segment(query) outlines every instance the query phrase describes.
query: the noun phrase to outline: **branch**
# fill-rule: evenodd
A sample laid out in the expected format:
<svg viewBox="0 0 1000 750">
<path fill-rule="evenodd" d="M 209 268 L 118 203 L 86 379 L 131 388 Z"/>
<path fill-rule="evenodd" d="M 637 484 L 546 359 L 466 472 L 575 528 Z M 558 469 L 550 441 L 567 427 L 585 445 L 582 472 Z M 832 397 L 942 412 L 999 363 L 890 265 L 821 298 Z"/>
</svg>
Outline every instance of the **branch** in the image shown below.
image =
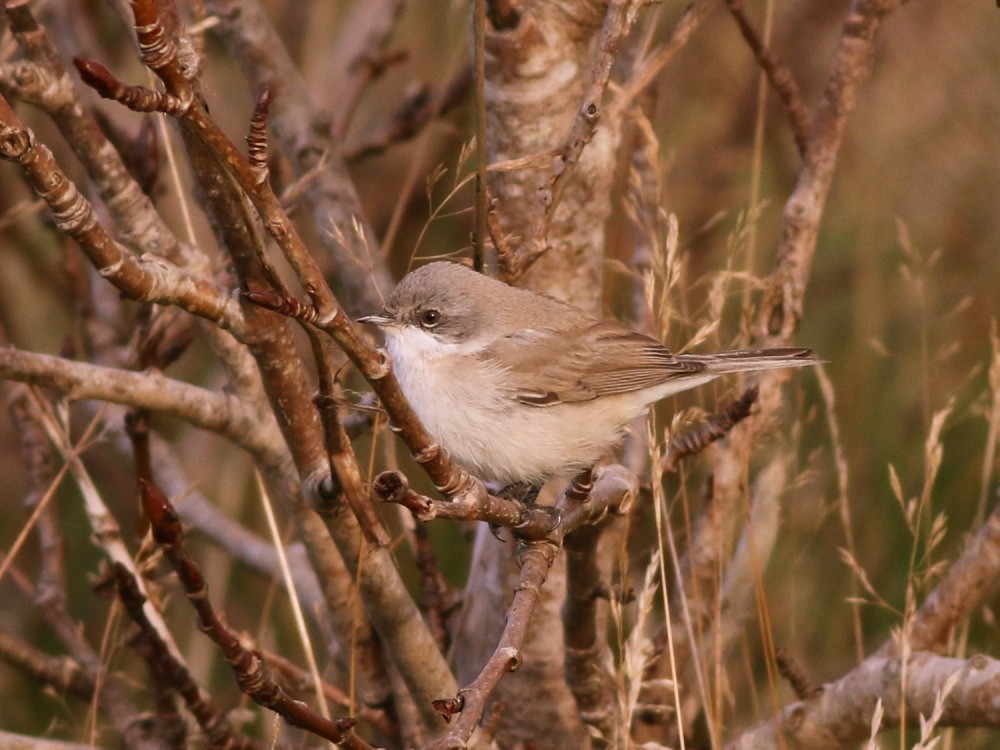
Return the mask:
<svg viewBox="0 0 1000 750">
<path fill-rule="evenodd" d="M 165 257 L 198 275 L 208 275 L 208 263 L 204 254 L 179 242 L 157 213 L 151 201 L 128 171 L 119 153 L 109 142 L 88 107 L 84 105 L 56 47 L 31 13 L 29 0 L 9 0 L 4 5 L 14 36 L 27 58 L 35 64 L 40 74 L 57 85 L 46 88 L 46 96 L 32 101 L 45 109 L 83 165 L 122 234 L 123 241 L 130 246 Z M 58 97 L 51 97 L 52 90 L 60 92 Z"/>
<path fill-rule="evenodd" d="M 93 208 L 59 167 L 49 149 L 36 141 L 35 137 L 4 98 L 0 96 L 0 158 L 16 163 L 36 193 L 49 206 L 58 229 L 76 240 L 100 274 L 127 296 L 135 300 L 176 305 L 195 315 L 208 319 L 239 336 L 243 327 L 242 314 L 232 299 L 223 293 L 209 280 L 189 274 L 164 260 L 156 259 L 136 259 L 123 247 L 113 240 L 100 223 Z"/>
<path fill-rule="evenodd" d="M 370 83 L 392 65 L 398 64 L 407 58 L 406 52 L 385 52 L 386 41 L 395 27 L 405 3 L 401 0 L 371 0 L 367 2 L 352 5 L 338 32 L 338 37 L 330 47 L 326 68 L 323 72 L 323 79 L 331 83 L 326 89 L 331 98 L 323 104 L 333 113 L 330 129 L 331 139 L 335 142 L 342 141 L 351 123 L 357 106 Z"/>
<path fill-rule="evenodd" d="M 70 694 L 86 701 L 92 700 L 95 687 L 95 678 L 91 673 L 75 661 L 67 657 L 53 657 L 37 649 L 29 643 L 0 630 L 0 658 L 33 678 L 52 687 L 61 695 Z"/>
<path fill-rule="evenodd" d="M 859 90 L 872 69 L 875 37 L 882 17 L 901 4 L 901 0 L 852 0 L 843 28 L 821 102 L 814 117 L 806 152 L 793 191 L 784 207 L 782 239 L 777 251 L 774 271 L 767 281 L 754 326 L 754 345 L 780 346 L 791 342 L 801 322 L 804 298 L 821 221 L 849 116 L 854 110 Z M 697 547 L 689 558 L 699 566 L 691 565 L 691 577 L 711 581 L 733 536 L 731 527 L 744 515 L 742 509 L 746 494 L 746 467 L 760 427 L 766 425 L 781 403 L 781 376 L 773 374 L 760 380 L 759 404 L 761 416 L 750 428 L 734 431 L 713 456 L 712 510 L 717 520 L 717 534 L 711 546 Z M 726 618 L 736 622 L 744 611 L 727 611 Z M 753 597 L 741 597 L 741 603 L 749 609 Z M 738 633 L 731 629 L 719 637 L 735 637 Z M 766 560 L 761 556 L 756 569 L 763 569 Z"/>
<path fill-rule="evenodd" d="M 754 386 L 745 390 L 741 396 L 722 411 L 713 415 L 704 423 L 671 439 L 660 461 L 660 470 L 664 472 L 675 471 L 680 462 L 703 451 L 712 443 L 724 437 L 738 424 L 749 416 L 759 393 L 758 388 Z"/>
<path fill-rule="evenodd" d="M 715 7 L 719 0 L 695 0 L 687 8 L 672 30 L 669 37 L 663 47 L 647 61 L 637 68 L 637 72 L 623 85 L 621 93 L 617 96 L 610 110 L 616 117 L 631 106 L 634 101 L 647 87 L 653 83 L 662 70 L 688 43 L 693 33 Z"/>
<path fill-rule="evenodd" d="M 801 321 L 804 297 L 821 221 L 848 120 L 855 107 L 859 89 L 867 79 L 873 66 L 875 37 L 882 18 L 902 4 L 902 0 L 852 0 L 824 93 L 813 122 L 810 138 L 795 188 L 785 205 L 783 220 L 784 233 L 777 254 L 777 267 L 769 279 L 757 318 L 757 338 L 772 345 L 791 340 Z"/>
<path fill-rule="evenodd" d="M 276 712 L 292 725 L 309 731 L 330 741 L 355 750 L 372 750 L 371 746 L 351 731 L 355 723 L 353 719 L 328 720 L 289 696 L 271 677 L 259 654 L 244 649 L 238 637 L 227 627 L 219 617 L 207 596 L 207 586 L 197 565 L 186 550 L 183 531 L 175 511 L 165 496 L 153 484 L 141 482 L 141 492 L 144 509 L 150 521 L 154 538 L 175 570 L 187 596 L 198 616 L 201 629 L 219 646 L 232 670 L 242 691 L 259 704 Z"/>
<path fill-rule="evenodd" d="M 112 569 L 118 595 L 128 615 L 138 628 L 138 633 L 129 640 L 130 644 L 142 656 L 151 672 L 166 686 L 178 693 L 204 733 L 209 746 L 234 748 L 238 750 L 261 750 L 262 744 L 237 733 L 222 710 L 215 702 L 211 695 L 196 684 L 186 666 L 173 656 L 150 623 L 143 609 L 146 599 L 139 589 L 132 573 L 121 565 L 115 564 Z"/>
<path fill-rule="evenodd" d="M 210 117 L 205 107 L 188 98 L 187 87 L 179 83 L 173 70 L 178 63 L 160 60 L 156 72 L 170 82 L 166 94 L 155 96 L 153 91 L 126 93 L 139 87 L 126 87 L 95 63 L 78 64 L 82 71 L 90 71 L 88 82 L 95 86 L 99 94 L 108 98 L 124 97 L 123 104 L 159 108 L 180 118 L 217 162 L 243 190 L 310 296 L 316 316 L 310 322 L 331 336 L 372 385 L 418 462 L 423 465 L 442 492 L 453 492 L 472 483 L 471 478 L 455 466 L 426 431 L 404 397 L 386 356 L 367 343 L 339 303 L 294 225 L 290 220 L 268 182 L 259 180 L 259 170 L 245 158 Z M 140 17 L 148 20 L 146 11 L 137 11 L 137 25 Z M 136 3 L 144 9 L 149 2 Z M 172 91 L 171 85 L 180 87 Z"/>
<path fill-rule="evenodd" d="M 745 732 L 725 746 L 725 750 L 750 750 L 755 748 L 784 746 L 792 750 L 833 750 L 855 745 L 870 736 L 876 703 L 880 700 L 885 711 L 879 729 L 898 726 L 902 698 L 906 703 L 906 713 L 912 725 L 917 725 L 919 716 L 925 719 L 934 715 L 941 701 L 937 726 L 974 726 L 1000 728 L 1000 705 L 996 700 L 996 685 L 1000 678 L 1000 661 L 984 656 L 977 656 L 967 660 L 954 659 L 924 652 L 914 654 L 907 665 L 906 694 L 900 697 L 901 664 L 898 658 L 877 655 L 871 657 L 838 681 L 824 685 L 814 698 L 787 705 L 776 720 L 767 722 Z"/>
<path fill-rule="evenodd" d="M 530 231 L 525 241 L 512 257 L 501 253 L 497 255 L 500 278 L 508 282 L 516 281 L 549 247 L 548 234 L 556 208 L 564 191 L 566 174 L 577 163 L 584 148 L 595 135 L 602 113 L 602 101 L 609 82 L 612 66 L 619 47 L 634 20 L 636 9 L 634 0 L 610 0 L 591 67 L 590 83 L 567 135 L 555 158 L 547 184 L 539 193 L 545 209 Z"/>
<path fill-rule="evenodd" d="M 794 140 L 801 156 L 806 155 L 810 126 L 810 113 L 801 98 L 800 93 L 790 70 L 776 58 L 765 45 L 761 37 L 744 12 L 743 0 L 725 0 L 726 4 L 739 27 L 741 33 L 751 49 L 771 85 L 780 96 L 789 119 Z"/>
<path fill-rule="evenodd" d="M 607 582 L 602 577 L 598 555 L 598 546 L 605 527 L 601 525 L 586 525 L 567 536 L 564 543 L 567 563 L 566 597 L 562 613 L 565 643 L 564 670 L 567 684 L 572 692 L 584 722 L 597 730 L 602 737 L 609 738 L 614 736 L 616 693 L 615 679 L 607 667 L 610 656 L 606 637 L 599 637 L 597 603 L 602 594 L 607 595 Z"/>
<path fill-rule="evenodd" d="M 369 379 L 379 379 L 388 375 L 383 356 L 366 343 L 333 294 L 302 239 L 267 180 L 261 179 L 259 125 L 255 127 L 255 161 L 248 160 L 211 118 L 194 82 L 186 83 L 178 60 L 172 54 L 176 47 L 158 38 L 155 4 L 152 0 L 133 0 L 137 34 L 148 38 L 141 42 L 146 58 L 159 49 L 153 69 L 165 84 L 166 92 L 160 96 L 123 85 L 106 72 L 88 78 L 102 96 L 121 99 L 125 105 L 159 108 L 177 118 L 197 176 L 244 286 L 262 287 L 278 278 L 262 265 L 263 243 L 252 234 L 256 226 L 254 211 L 283 254 L 325 321 L 324 332 L 334 331 L 334 339 Z M 247 308 L 246 313 L 255 337 L 250 345 L 262 373 L 268 396 L 301 478 L 302 495 L 314 505 L 352 574 L 356 576 L 366 611 L 429 724 L 441 722 L 429 703 L 435 696 L 458 688 L 447 664 L 421 618 L 386 546 L 362 545 L 357 521 L 339 494 L 325 493 L 323 487 L 332 488 L 329 465 L 315 408 L 306 394 L 309 386 L 302 368 L 290 365 L 299 361 L 287 324 L 275 325 L 267 312 Z M 375 388 L 388 407 L 396 399 L 412 415 L 393 378 L 388 389 Z M 296 502 L 298 519 L 303 527 L 316 519 L 301 502 Z M 432 455 L 437 446 L 427 437 L 422 454 Z M 434 467 L 451 466 L 447 459 L 431 457 Z M 302 532 L 311 543 L 324 543 L 320 535 Z M 404 414 L 400 422 L 420 423 Z M 87 64 L 84 70 L 98 70 L 97 64 Z M 250 23 L 242 16 L 238 25 Z M 437 476 L 451 477 L 450 471 Z"/>
<path fill-rule="evenodd" d="M 392 277 L 378 248 L 368 246 L 377 235 L 366 218 L 366 213 L 338 149 L 340 144 L 322 136 L 316 125 L 326 117 L 313 103 L 313 95 L 287 51 L 285 44 L 256 0 L 206 0 L 206 9 L 219 20 L 214 29 L 241 68 L 253 91 L 268 88 L 277 93 L 270 116 L 277 145 L 301 178 L 306 178 L 304 196 L 311 209 L 314 226 L 325 229 L 359 226 L 359 232 L 320 231 L 315 238 L 326 257 L 331 259 L 324 270 L 354 292 L 348 302 L 353 315 L 377 310 L 382 304 L 380 290 L 386 290 L 392 285 Z"/>
<path fill-rule="evenodd" d="M 83 744 L 55 740 L 41 739 L 35 736 L 30 737 L 0 730 L 0 745 L 8 750 L 94 750 L 95 745 L 91 743 Z"/>
<path fill-rule="evenodd" d="M 556 508 L 524 503 L 508 497 L 490 495 L 480 483 L 474 488 L 447 501 L 433 499 L 412 490 L 405 476 L 399 472 L 387 471 L 377 476 L 373 484 L 374 491 L 386 501 L 402 505 L 411 511 L 416 519 L 424 522 L 437 518 L 484 521 L 492 526 L 511 528 L 520 539 L 528 541 L 549 540 L 560 544 L 565 536 L 582 525 L 600 523 L 608 513 L 626 513 L 638 492 L 638 482 L 630 472 L 620 465 L 609 465 L 596 470 L 594 486 L 582 501 L 568 501 L 574 488 L 573 483 L 562 492 Z"/>
<path fill-rule="evenodd" d="M 295 574 L 296 588 L 307 612 L 312 614 L 340 667 L 346 673 L 353 667 L 357 682 L 358 698 L 369 707 L 387 705 L 389 692 L 382 654 L 370 623 L 358 605 L 354 574 L 348 570 L 341 554 L 329 544 L 329 532 L 318 515 L 296 500 L 292 503 L 286 490 L 285 502 L 292 506 L 302 544 L 290 545 L 287 552 Z M 214 502 L 192 488 L 193 482 L 181 467 L 171 447 L 152 434 L 151 455 L 154 476 L 167 495 L 178 498 L 176 505 L 181 519 L 192 531 L 211 540 L 233 559 L 261 572 L 281 585 L 282 581 L 273 544 L 250 532 L 220 511 Z M 131 445 L 118 425 L 112 425 L 112 437 L 120 451 L 128 455 Z M 291 473 L 286 459 L 282 473 Z M 366 717 L 366 708 L 359 709 L 359 718 Z"/>
<path fill-rule="evenodd" d="M 507 612 L 504 631 L 494 653 L 473 682 L 460 690 L 456 699 L 446 699 L 436 703 L 448 717 L 455 712 L 461 712 L 460 718 L 444 736 L 429 746 L 433 750 L 444 750 L 465 746 L 482 717 L 488 699 L 505 674 L 518 668 L 521 660 L 520 649 L 527 634 L 528 626 L 543 584 L 558 551 L 557 547 L 547 542 L 534 542 L 521 545 L 518 551 L 521 572 L 513 600 Z"/>
<path fill-rule="evenodd" d="M 295 689 L 310 695 L 315 695 L 315 686 L 313 675 L 307 670 L 300 667 L 286 658 L 269 650 L 261 648 L 261 653 L 271 668 L 282 676 L 286 683 L 294 685 Z M 375 707 L 363 705 L 356 705 L 357 718 L 370 724 L 384 737 L 391 739 L 399 739 L 399 729 L 394 711 L 391 712 L 384 707 Z M 348 708 L 352 705 L 353 698 L 325 680 L 320 684 L 326 700 L 334 704 Z"/>
<path fill-rule="evenodd" d="M 260 415 L 232 396 L 214 392 L 169 378 L 157 371 L 138 373 L 83 363 L 43 354 L 27 352 L 7 347 L 0 347 L 0 379 L 10 379 L 56 390 L 72 401 L 96 399 L 167 414 L 223 436 L 257 456 L 277 460 L 280 449 L 280 439 L 271 425 L 261 423 Z"/>
<path fill-rule="evenodd" d="M 422 84 L 415 92 L 408 95 L 384 125 L 373 128 L 360 142 L 344 148 L 343 157 L 349 164 L 382 152 L 391 145 L 407 141 L 415 136 L 432 120 L 445 114 L 460 104 L 473 83 L 472 69 L 466 66 L 454 79 L 442 86 L 435 88 Z"/>
<path fill-rule="evenodd" d="M 460 596 L 449 583 L 442 573 L 438 563 L 438 559 L 427 533 L 427 529 L 422 525 L 415 525 L 414 530 L 415 564 L 420 574 L 421 607 L 442 652 L 448 653 L 450 645 L 450 635 L 446 626 L 447 617 L 461 605 Z"/>
<path fill-rule="evenodd" d="M 894 639 L 887 642 L 857 668 L 822 690 L 817 697 L 785 706 L 777 718 L 748 731 L 729 746 L 730 750 L 763 746 L 780 731 L 792 743 L 791 747 L 814 748 L 839 747 L 864 738 L 870 730 L 871 711 L 876 699 L 882 698 L 889 726 L 899 721 L 899 687 L 901 681 L 898 643 Z M 908 649 L 919 652 L 942 645 L 953 627 L 966 618 L 1000 577 L 1000 509 L 998 505 L 958 559 L 918 610 L 907 627 Z M 929 716 L 933 708 L 934 694 L 951 674 L 963 668 L 965 673 L 946 703 L 942 723 L 949 726 L 972 725 L 1000 726 L 1000 712 L 994 700 L 985 705 L 983 680 L 996 680 L 1000 662 L 984 657 L 975 657 L 967 662 L 917 652 L 907 664 L 906 687 L 906 715 L 914 724 L 918 715 Z"/>
<path fill-rule="evenodd" d="M 952 564 L 945 575 L 923 602 L 907 625 L 908 649 L 915 651 L 939 648 L 948 643 L 954 628 L 960 625 L 994 588 L 1000 577 L 1000 504 L 998 504 L 967 546 L 961 557 Z M 898 645 L 894 639 L 882 645 L 875 654 L 882 656 L 898 655 Z"/>
</svg>

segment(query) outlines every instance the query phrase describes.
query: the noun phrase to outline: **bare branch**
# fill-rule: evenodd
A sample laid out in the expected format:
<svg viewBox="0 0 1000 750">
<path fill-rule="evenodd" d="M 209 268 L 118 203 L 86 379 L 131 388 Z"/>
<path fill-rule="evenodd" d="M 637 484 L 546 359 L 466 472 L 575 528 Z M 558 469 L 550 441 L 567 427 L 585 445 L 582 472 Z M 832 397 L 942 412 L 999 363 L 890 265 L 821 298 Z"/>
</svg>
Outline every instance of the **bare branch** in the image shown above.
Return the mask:
<svg viewBox="0 0 1000 750">
<path fill-rule="evenodd" d="M 811 699 L 790 704 L 783 709 L 780 718 L 748 730 L 725 746 L 725 750 L 746 750 L 763 747 L 776 747 L 780 743 L 791 750 L 833 750 L 854 745 L 870 736 L 872 717 L 876 703 L 880 698 L 885 711 L 881 727 L 886 728 L 898 725 L 900 713 L 901 664 L 899 658 L 877 655 L 871 657 L 838 681 L 827 684 Z M 994 699 L 996 682 L 1000 677 L 1000 661 L 983 656 L 977 656 L 967 660 L 954 659 L 923 652 L 914 654 L 907 665 L 906 693 L 902 698 L 906 703 L 906 714 L 911 724 L 916 725 L 918 716 L 931 717 L 940 698 L 944 706 L 937 726 L 983 726 L 1000 728 L 1000 711 Z"/>
<path fill-rule="evenodd" d="M 610 654 L 606 639 L 599 634 L 597 605 L 602 593 L 606 596 L 608 582 L 602 578 L 598 557 L 598 546 L 604 529 L 604 525 L 587 525 L 579 528 L 565 539 L 567 563 L 567 584 L 566 599 L 563 609 L 563 625 L 565 632 L 565 665 L 566 681 L 575 698 L 584 722 L 597 729 L 601 736 L 608 738 L 613 736 L 616 698 L 614 677 L 609 671 Z"/>
<path fill-rule="evenodd" d="M 428 746 L 435 750 L 463 747 L 475 729 L 485 709 L 486 703 L 496 686 L 507 672 L 516 670 L 520 664 L 520 649 L 526 636 L 532 613 L 538 600 L 541 587 L 555 558 L 557 547 L 547 542 L 535 542 L 523 545 L 518 551 L 521 573 L 512 604 L 508 610 L 503 634 L 492 656 L 475 680 L 459 692 L 457 701 L 446 701 L 437 703 L 444 710 L 457 710 L 461 712 L 460 718 L 442 738 Z"/>
<path fill-rule="evenodd" d="M 313 96 L 261 5 L 254 0 L 207 0 L 205 6 L 218 20 L 217 31 L 254 91 L 268 88 L 277 93 L 269 114 L 276 145 L 294 167 L 299 176 L 308 176 L 308 186 L 302 193 L 312 212 L 314 225 L 319 229 L 318 240 L 329 261 L 325 270 L 353 292 L 347 302 L 353 315 L 371 312 L 381 307 L 380 291 L 390 288 L 392 279 L 381 253 L 374 246 L 376 234 L 368 222 L 365 210 L 339 153 L 340 144 L 323 137 L 315 125 L 325 118 L 313 102 Z M 350 231 L 332 232 L 333 227 L 348 228 L 357 221 L 362 235 Z"/>
<path fill-rule="evenodd" d="M 186 550 L 183 533 L 178 517 L 166 497 L 153 485 L 143 482 L 141 492 L 144 507 L 152 525 L 153 535 L 176 571 L 188 598 L 198 615 L 202 630 L 220 647 L 242 690 L 256 702 L 278 713 L 294 726 L 303 728 L 342 746 L 359 750 L 371 750 L 371 746 L 356 736 L 351 729 L 356 722 L 352 719 L 328 720 L 289 696 L 273 680 L 259 654 L 245 650 L 238 637 L 222 622 L 207 596 L 207 587 L 199 568 Z"/>
<path fill-rule="evenodd" d="M 874 59 L 874 42 L 882 17 L 902 5 L 902 0 L 853 0 L 845 22 L 831 72 L 813 123 L 807 148 L 794 190 L 785 205 L 783 217 L 784 234 L 777 252 L 777 266 L 768 283 L 757 318 L 757 338 L 771 343 L 791 341 L 802 317 L 804 297 L 821 221 L 849 116 L 853 113 L 859 90 L 871 71 Z"/>
<path fill-rule="evenodd" d="M 211 745 L 232 747 L 241 750 L 260 750 L 263 746 L 257 742 L 237 733 L 211 695 L 195 683 L 186 666 L 172 655 L 149 622 L 143 609 L 146 597 L 140 592 L 132 573 L 120 565 L 114 565 L 113 572 L 116 589 L 128 615 L 138 628 L 138 633 L 130 639 L 131 645 L 143 656 L 149 668 L 165 684 L 182 696 L 186 706 L 195 718 Z"/>
<path fill-rule="evenodd" d="M 232 299 L 219 290 L 208 280 L 188 274 L 164 260 L 135 259 L 128 251 L 112 239 L 100 224 L 92 207 L 58 166 L 48 148 L 36 142 L 35 136 L 5 100 L 0 96 L 0 156 L 18 165 L 35 191 L 49 206 L 58 228 L 77 241 L 99 272 L 124 293 L 133 299 L 164 304 L 175 304 L 192 313 L 210 320 L 238 335 L 242 329 L 242 315 Z"/>
<path fill-rule="evenodd" d="M 647 61 L 639 66 L 637 71 L 623 87 L 621 92 L 616 98 L 610 111 L 617 115 L 632 105 L 641 92 L 650 86 L 663 69 L 688 43 L 692 35 L 718 3 L 718 0 L 695 0 L 687 8 L 672 30 L 665 44 Z"/>
<path fill-rule="evenodd" d="M 663 472 L 674 471 L 681 461 L 702 451 L 712 443 L 724 437 L 734 427 L 750 415 L 752 407 L 758 396 L 758 388 L 750 387 L 742 395 L 723 410 L 709 418 L 705 423 L 671 439 L 661 459 L 660 468 Z"/>
<path fill-rule="evenodd" d="M 232 396 L 219 394 L 166 377 L 157 371 L 137 373 L 72 361 L 61 358 L 4 347 L 0 349 L 0 378 L 15 380 L 57 390 L 69 400 L 97 399 L 142 408 L 174 416 L 204 429 L 221 434 L 257 456 L 277 460 L 281 440 L 272 426 L 261 425 L 259 415 Z"/>
<path fill-rule="evenodd" d="M 90 700 L 93 696 L 95 685 L 95 677 L 76 662 L 69 658 L 53 657 L 40 651 L 27 642 L 0 630 L 0 658 L 34 678 L 64 693 L 68 693 L 84 700 Z"/>
<path fill-rule="evenodd" d="M 16 40 L 27 57 L 38 67 L 39 75 L 57 85 L 45 87 L 46 95 L 35 101 L 48 112 L 71 148 L 84 166 L 120 229 L 123 242 L 144 252 L 156 253 L 199 275 L 207 275 L 207 260 L 203 254 L 180 243 L 158 215 L 149 198 L 131 176 L 117 150 L 111 146 L 94 117 L 83 103 L 68 74 L 59 52 L 31 13 L 28 0 L 10 0 L 4 7 Z M 53 91 L 60 93 L 52 97 Z"/>
<path fill-rule="evenodd" d="M 805 156 L 810 128 L 810 114 L 801 98 L 797 85 L 790 70 L 778 60 L 765 45 L 760 35 L 747 16 L 744 9 L 743 0 L 725 0 L 726 4 L 739 27 L 740 31 L 767 77 L 771 85 L 779 95 L 783 103 L 790 122 L 793 137 L 798 148 L 800 155 Z"/>
<path fill-rule="evenodd" d="M 948 643 L 953 633 L 980 604 L 1000 579 L 1000 503 L 987 518 L 983 525 L 969 541 L 961 557 L 950 565 L 944 576 L 922 603 L 907 626 L 908 647 L 913 651 L 935 649 Z M 882 645 L 876 653 L 882 656 L 898 655 L 899 647 L 894 639 Z"/>
<path fill-rule="evenodd" d="M 602 115 L 602 101 L 610 79 L 611 69 L 620 44 L 629 30 L 636 10 L 634 0 L 610 0 L 591 68 L 589 85 L 568 133 L 556 156 L 547 183 L 538 195 L 545 209 L 512 259 L 504 254 L 498 255 L 500 277 L 509 282 L 517 280 L 549 247 L 549 231 L 555 211 L 565 189 L 564 179 L 567 172 L 577 163 L 584 148 L 594 136 Z"/>
<path fill-rule="evenodd" d="M 393 144 L 404 142 L 414 137 L 431 121 L 447 113 L 460 104 L 469 90 L 473 80 L 472 69 L 466 67 L 453 80 L 435 89 L 423 84 L 415 91 L 408 95 L 384 125 L 376 127 L 359 142 L 347 146 L 342 153 L 345 161 L 352 163 L 382 152 Z"/>
</svg>

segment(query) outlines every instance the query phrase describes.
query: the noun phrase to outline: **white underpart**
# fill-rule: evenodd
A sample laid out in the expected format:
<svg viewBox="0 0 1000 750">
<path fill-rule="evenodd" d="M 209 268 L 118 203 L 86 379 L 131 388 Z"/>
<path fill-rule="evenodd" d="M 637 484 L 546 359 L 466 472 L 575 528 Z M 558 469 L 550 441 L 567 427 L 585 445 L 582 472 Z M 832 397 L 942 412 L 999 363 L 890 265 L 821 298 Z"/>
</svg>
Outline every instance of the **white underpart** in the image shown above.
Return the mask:
<svg viewBox="0 0 1000 750">
<path fill-rule="evenodd" d="M 645 412 L 650 404 L 672 394 L 718 378 L 718 372 L 670 381 L 643 391 L 603 397 L 589 401 L 541 407 L 523 404 L 513 399 L 502 366 L 478 359 L 471 363 L 468 356 L 486 347 L 485 342 L 448 343 L 417 327 L 389 327 L 385 329 L 387 347 L 402 389 L 424 426 L 457 462 L 481 478 L 505 482 L 536 482 L 586 467 L 611 450 L 618 443 L 628 422 Z"/>
</svg>

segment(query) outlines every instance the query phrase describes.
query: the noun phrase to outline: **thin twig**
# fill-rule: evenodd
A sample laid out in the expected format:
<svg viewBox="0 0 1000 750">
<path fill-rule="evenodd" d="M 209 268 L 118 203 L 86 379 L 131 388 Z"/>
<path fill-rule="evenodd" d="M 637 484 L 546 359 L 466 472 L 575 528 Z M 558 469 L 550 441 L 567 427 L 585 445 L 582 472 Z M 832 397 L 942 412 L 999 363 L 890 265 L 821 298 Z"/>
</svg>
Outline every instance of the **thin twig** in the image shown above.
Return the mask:
<svg viewBox="0 0 1000 750">
<path fill-rule="evenodd" d="M 666 42 L 648 61 L 644 62 L 624 85 L 609 109 L 609 116 L 617 116 L 630 107 L 637 97 L 655 80 L 662 70 L 687 44 L 693 33 L 715 7 L 719 0 L 695 0 L 687 8 L 672 30 Z"/>
<path fill-rule="evenodd" d="M 263 746 L 258 742 L 236 732 L 222 709 L 215 702 L 211 695 L 196 684 L 185 665 L 171 654 L 150 624 L 143 609 L 146 598 L 140 591 L 133 574 L 122 566 L 117 564 L 112 567 L 116 589 L 128 615 L 138 628 L 138 633 L 130 639 L 130 643 L 145 660 L 150 670 L 180 695 L 203 731 L 209 744 L 218 747 L 227 746 L 244 750 L 260 750 Z"/>
<path fill-rule="evenodd" d="M 788 681 L 796 695 L 801 701 L 816 694 L 819 689 L 814 682 L 786 648 L 780 647 L 775 650 L 775 657 L 779 673 Z"/>
<path fill-rule="evenodd" d="M 29 643 L 0 629 L 0 659 L 58 691 L 60 695 L 72 695 L 87 701 L 92 699 L 95 688 L 94 676 L 72 659 L 65 657 L 54 657 L 39 650 Z"/>
<path fill-rule="evenodd" d="M 488 158 L 486 139 L 487 135 L 487 119 L 485 86 L 486 82 L 485 59 L 487 0 L 475 0 L 473 21 L 474 37 L 474 70 L 476 117 L 476 151 L 477 167 L 476 190 L 476 215 L 473 269 L 481 273 L 487 265 L 486 260 L 486 246 L 487 224 L 489 207 L 487 174 Z"/>
<path fill-rule="evenodd" d="M 704 423 L 671 439 L 661 460 L 660 469 L 665 472 L 675 471 L 681 461 L 699 453 L 712 443 L 724 437 L 738 424 L 749 416 L 758 395 L 758 388 L 754 386 L 749 388 L 737 399 L 720 412 L 712 416 Z"/>
<path fill-rule="evenodd" d="M 346 80 L 336 81 L 327 89 L 335 98 L 329 102 L 333 115 L 330 130 L 330 139 L 335 143 L 342 141 L 350 126 L 359 103 L 371 83 L 391 67 L 405 61 L 409 55 L 404 51 L 385 51 L 385 46 L 405 4 L 404 0 L 380 0 L 353 5 L 341 28 L 341 39 L 331 47 L 334 51 L 330 64 L 329 72 L 336 76 L 344 70 Z M 340 70 L 332 68 L 335 64 Z"/>
<path fill-rule="evenodd" d="M 144 509 L 150 520 L 154 537 L 175 570 L 187 596 L 198 616 L 201 628 L 221 649 L 241 689 L 256 702 L 283 716 L 291 725 L 305 729 L 330 741 L 355 750 L 372 750 L 371 746 L 353 733 L 354 719 L 328 720 L 298 701 L 291 698 L 269 675 L 269 671 L 258 653 L 249 651 L 243 647 L 238 637 L 221 620 L 207 596 L 207 587 L 200 569 L 187 551 L 179 518 L 164 494 L 153 484 L 141 482 L 141 492 Z"/>
<path fill-rule="evenodd" d="M 746 15 L 742 0 L 725 0 L 726 4 L 735 20 L 744 38 L 751 49 L 771 85 L 780 96 L 789 119 L 793 136 L 800 155 L 805 155 L 810 129 L 810 114 L 803 101 L 792 73 L 767 47 L 757 30 Z"/>
<path fill-rule="evenodd" d="M 548 248 L 548 233 L 556 210 L 566 186 L 566 175 L 579 160 L 584 148 L 594 136 L 602 116 L 602 103 L 610 78 L 612 66 L 619 47 L 634 20 L 636 0 L 610 0 L 591 67 L 590 82 L 567 136 L 557 154 L 546 185 L 540 194 L 544 210 L 513 258 L 498 256 L 500 277 L 511 283 L 521 276 Z"/>
<path fill-rule="evenodd" d="M 473 80 L 471 68 L 467 67 L 448 83 L 435 89 L 425 85 L 408 95 L 383 126 L 372 128 L 373 132 L 358 143 L 347 146 L 343 151 L 343 159 L 350 163 L 384 152 L 391 145 L 408 141 L 418 134 L 431 121 L 449 112 L 461 103 Z"/>
</svg>

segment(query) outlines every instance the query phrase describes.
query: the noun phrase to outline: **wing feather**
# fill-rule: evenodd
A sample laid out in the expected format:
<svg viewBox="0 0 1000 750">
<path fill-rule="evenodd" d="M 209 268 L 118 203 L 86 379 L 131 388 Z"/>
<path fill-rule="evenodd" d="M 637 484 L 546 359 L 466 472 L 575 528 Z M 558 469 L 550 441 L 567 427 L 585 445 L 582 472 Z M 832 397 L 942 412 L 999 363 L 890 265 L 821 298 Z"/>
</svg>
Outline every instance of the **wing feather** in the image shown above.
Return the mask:
<svg viewBox="0 0 1000 750">
<path fill-rule="evenodd" d="M 703 371 L 706 364 L 678 358 L 655 340 L 612 322 L 600 322 L 578 331 L 571 332 L 541 329 L 523 329 L 500 339 L 482 352 L 482 356 L 502 364 L 507 371 L 513 399 L 528 405 L 543 406 L 592 400 L 601 396 L 631 392 L 655 386 L 675 377 Z"/>
</svg>

